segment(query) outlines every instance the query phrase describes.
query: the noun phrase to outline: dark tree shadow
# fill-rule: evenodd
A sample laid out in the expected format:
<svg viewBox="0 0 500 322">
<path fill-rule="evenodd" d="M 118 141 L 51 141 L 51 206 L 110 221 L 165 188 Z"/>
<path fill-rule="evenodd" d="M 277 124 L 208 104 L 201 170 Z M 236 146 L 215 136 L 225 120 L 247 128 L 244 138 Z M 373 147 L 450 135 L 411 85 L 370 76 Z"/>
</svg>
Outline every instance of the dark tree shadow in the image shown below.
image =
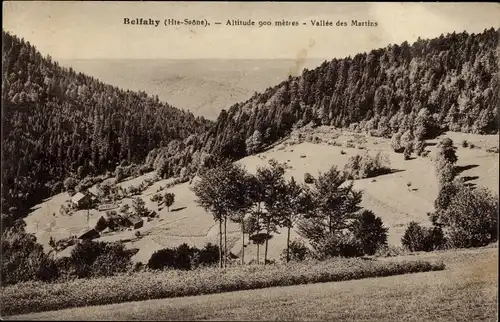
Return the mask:
<svg viewBox="0 0 500 322">
<path fill-rule="evenodd" d="M 424 144 L 424 148 L 427 147 L 431 146 L 435 146 L 438 144 L 434 142 L 425 142 Z"/>
<path fill-rule="evenodd" d="M 476 180 L 480 177 L 476 176 L 466 176 L 462 177 L 463 182 L 467 182 L 469 181 Z"/>
<path fill-rule="evenodd" d="M 250 236 L 249 238 L 254 244 L 258 244 L 261 245 L 267 240 L 268 240 L 272 239 L 273 235 L 265 233 L 260 233 Z"/>
<path fill-rule="evenodd" d="M 175 212 L 180 211 L 187 208 L 188 207 L 183 206 L 185 207 L 181 207 L 175 208 L 170 210 L 170 212 Z"/>
<path fill-rule="evenodd" d="M 375 259 L 370 257 L 363 256 L 359 258 L 366 261 L 375 261 Z"/>
<path fill-rule="evenodd" d="M 417 158 L 415 157 L 409 157 L 409 158 L 405 160 L 407 161 L 414 160 Z"/>
<path fill-rule="evenodd" d="M 393 169 L 385 168 L 387 169 L 382 169 L 374 176 L 371 177 L 378 177 L 376 176 L 391 174 L 400 172 L 404 172 L 406 170 L 400 169 Z"/>
<path fill-rule="evenodd" d="M 455 171 L 456 169 L 457 174 L 459 174 L 467 170 L 469 170 L 477 167 L 480 165 L 474 164 L 470 164 L 472 165 L 460 166 L 455 166 Z"/>
</svg>

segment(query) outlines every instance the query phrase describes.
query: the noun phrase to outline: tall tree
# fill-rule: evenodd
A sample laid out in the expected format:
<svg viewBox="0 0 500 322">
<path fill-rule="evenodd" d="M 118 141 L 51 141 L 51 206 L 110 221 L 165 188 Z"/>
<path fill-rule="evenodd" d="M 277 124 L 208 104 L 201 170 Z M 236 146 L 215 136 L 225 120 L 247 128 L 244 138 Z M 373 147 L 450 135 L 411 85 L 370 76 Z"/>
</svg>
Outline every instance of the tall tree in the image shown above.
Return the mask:
<svg viewBox="0 0 500 322">
<path fill-rule="evenodd" d="M 263 184 L 256 175 L 249 175 L 249 186 L 250 197 L 253 204 L 255 210 L 251 214 L 251 224 L 249 228 L 249 232 L 255 236 L 260 236 L 261 228 L 261 215 L 263 203 L 265 199 L 265 189 Z M 259 240 L 253 239 L 257 246 L 257 251 L 256 256 L 257 264 L 261 263 L 260 262 L 260 249 L 261 241 Z"/>
<path fill-rule="evenodd" d="M 164 196 L 163 199 L 164 203 L 167 208 L 167 211 L 170 211 L 170 207 L 172 206 L 175 201 L 175 195 L 176 194 L 167 192 Z"/>
<path fill-rule="evenodd" d="M 316 207 L 315 211 L 310 215 L 301 220 L 298 225 L 300 235 L 310 240 L 313 246 L 329 236 L 337 234 L 349 228 L 349 221 L 356 218 L 356 213 L 360 208 L 362 193 L 353 189 L 353 182 L 347 180 L 347 176 L 345 173 L 338 171 L 336 167 L 332 167 L 329 171 L 323 174 L 320 173 L 314 184 L 313 196 Z"/>
<path fill-rule="evenodd" d="M 245 235 L 246 231 L 245 224 L 245 220 L 247 215 L 250 211 L 253 206 L 253 197 L 254 193 L 252 190 L 254 187 L 252 178 L 254 177 L 247 172 L 242 167 L 236 174 L 239 176 L 234 178 L 236 187 L 235 192 L 232 197 L 234 198 L 234 204 L 237 206 L 234 212 L 231 216 L 230 219 L 235 222 L 240 224 L 241 233 L 242 239 L 241 254 L 240 261 L 243 266 L 245 262 L 244 255 L 245 257 Z"/>
<path fill-rule="evenodd" d="M 286 261 L 289 262 L 290 258 L 289 249 L 290 251 L 290 236 L 291 230 L 302 216 L 302 215 L 311 213 L 314 209 L 314 205 L 312 195 L 307 186 L 301 185 L 298 184 L 293 177 L 287 182 L 286 188 L 281 192 L 283 192 L 278 199 L 282 206 L 283 212 L 282 226 L 287 227 L 287 244 Z"/>
<path fill-rule="evenodd" d="M 200 176 L 200 180 L 197 180 L 191 188 L 197 197 L 197 203 L 207 211 L 212 213 L 214 220 L 219 221 L 219 249 L 220 255 L 219 264 L 221 268 L 227 265 L 226 259 L 228 255 L 227 250 L 227 231 L 224 229 L 224 245 L 223 242 L 223 224 L 227 229 L 227 217 L 240 211 L 245 203 L 244 187 L 245 183 L 241 183 L 240 179 L 245 177 L 245 169 L 240 165 L 226 161 L 221 163 L 218 167 L 204 171 Z"/>
<path fill-rule="evenodd" d="M 266 230 L 266 234 L 264 258 L 264 265 L 267 265 L 268 246 L 269 240 L 271 236 L 271 232 L 276 232 L 278 226 L 282 220 L 283 210 L 281 207 L 280 197 L 284 192 L 286 188 L 286 183 L 284 177 L 285 170 L 284 166 L 272 158 L 269 162 L 269 166 L 265 167 L 261 167 L 257 169 L 257 179 L 262 185 L 264 192 L 263 204 L 266 210 L 261 213 L 261 219 Z"/>
</svg>

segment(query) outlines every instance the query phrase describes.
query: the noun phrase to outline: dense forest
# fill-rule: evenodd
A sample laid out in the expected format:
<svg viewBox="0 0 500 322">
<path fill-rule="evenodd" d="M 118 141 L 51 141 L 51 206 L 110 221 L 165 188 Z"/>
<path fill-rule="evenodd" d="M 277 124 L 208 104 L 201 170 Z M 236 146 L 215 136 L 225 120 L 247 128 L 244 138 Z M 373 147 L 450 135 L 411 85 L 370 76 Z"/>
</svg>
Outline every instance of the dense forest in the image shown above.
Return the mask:
<svg viewBox="0 0 500 322">
<path fill-rule="evenodd" d="M 256 94 L 246 102 L 234 105 L 226 111 L 222 111 L 218 118 L 210 148 L 213 152 L 229 150 L 238 156 L 251 152 L 287 134 L 293 125 L 300 126 L 312 122 L 317 125 L 330 125 L 365 132 L 371 135 L 389 137 L 394 133 L 415 130 L 420 124 L 429 127 L 437 125 L 438 129 L 482 134 L 497 133 L 500 84 L 498 76 L 498 47 L 499 31 L 492 28 L 479 34 L 455 33 L 429 40 L 418 39 L 413 45 L 403 43 L 342 59 L 334 59 L 313 70 L 304 70 L 300 77 L 292 77 L 278 85 L 268 89 L 263 94 Z"/>
<path fill-rule="evenodd" d="M 2 122 L 2 213 L 21 212 L 40 199 L 61 191 L 64 179 L 72 174 L 78 179 L 114 170 L 119 163 L 141 163 L 152 149 L 160 147 L 168 147 L 178 153 L 184 148 L 190 151 L 201 148 L 204 134 L 212 126 L 211 122 L 175 108 L 141 92 L 126 91 L 104 84 L 93 78 L 60 66 L 49 57 L 43 57 L 30 43 L 3 31 Z M 191 160 L 180 159 L 179 166 L 186 166 Z M 188 138 L 191 147 L 180 146 Z"/>
<path fill-rule="evenodd" d="M 312 70 L 305 69 L 300 77 L 290 77 L 280 84 L 222 111 L 215 123 L 173 107 L 141 92 L 126 91 L 104 84 L 93 78 L 60 66 L 49 57 L 43 57 L 32 44 L 3 31 L 2 124 L 2 213 L 16 217 L 42 198 L 63 191 L 63 181 L 70 176 L 80 180 L 114 170 L 118 165 L 143 164 L 145 171 L 152 168 L 160 169 L 164 176 L 179 175 L 184 167 L 188 173 L 194 173 L 209 155 L 236 159 L 255 152 L 289 133 L 293 127 L 309 124 L 335 126 L 384 137 L 409 130 L 419 132 L 419 136 L 431 135 L 433 128 L 482 134 L 498 132 L 498 109 L 500 86 L 498 75 L 498 45 L 499 31 L 492 28 L 479 34 L 455 33 L 429 40 L 419 40 L 412 45 L 406 42 L 341 59 L 333 59 Z"/>
</svg>

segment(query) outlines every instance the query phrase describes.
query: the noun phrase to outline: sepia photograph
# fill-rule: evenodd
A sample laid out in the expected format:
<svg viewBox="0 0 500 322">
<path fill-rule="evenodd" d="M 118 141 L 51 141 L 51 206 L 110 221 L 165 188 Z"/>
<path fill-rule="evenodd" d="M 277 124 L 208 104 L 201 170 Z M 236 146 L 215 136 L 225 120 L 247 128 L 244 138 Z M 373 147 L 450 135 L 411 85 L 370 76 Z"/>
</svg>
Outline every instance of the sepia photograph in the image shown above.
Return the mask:
<svg viewBox="0 0 500 322">
<path fill-rule="evenodd" d="M 109 1 L 6 1 L 2 2 L 1 226 L 0 317 L 5 320 L 368 321 L 498 321 L 499 112 L 500 106 L 500 5 L 496 3 L 351 2 Z"/>
</svg>

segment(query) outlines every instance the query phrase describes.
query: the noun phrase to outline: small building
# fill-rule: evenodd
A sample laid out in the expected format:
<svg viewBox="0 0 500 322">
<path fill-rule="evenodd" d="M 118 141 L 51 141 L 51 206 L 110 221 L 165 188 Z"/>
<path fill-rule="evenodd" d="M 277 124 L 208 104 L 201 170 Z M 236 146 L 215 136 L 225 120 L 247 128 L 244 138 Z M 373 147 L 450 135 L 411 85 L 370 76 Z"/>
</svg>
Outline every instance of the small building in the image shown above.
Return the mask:
<svg viewBox="0 0 500 322">
<path fill-rule="evenodd" d="M 133 215 L 128 217 L 129 222 L 130 222 L 134 229 L 137 229 L 143 227 L 144 222 L 142 218 L 136 215 Z"/>
<path fill-rule="evenodd" d="M 82 209 L 90 207 L 91 203 L 91 199 L 89 195 L 79 192 L 75 194 L 71 199 L 72 202 L 77 208 Z"/>
<path fill-rule="evenodd" d="M 99 233 L 93 228 L 89 229 L 91 228 L 83 230 L 78 236 L 78 239 L 85 240 L 92 240 L 92 239 L 100 237 Z"/>
</svg>

